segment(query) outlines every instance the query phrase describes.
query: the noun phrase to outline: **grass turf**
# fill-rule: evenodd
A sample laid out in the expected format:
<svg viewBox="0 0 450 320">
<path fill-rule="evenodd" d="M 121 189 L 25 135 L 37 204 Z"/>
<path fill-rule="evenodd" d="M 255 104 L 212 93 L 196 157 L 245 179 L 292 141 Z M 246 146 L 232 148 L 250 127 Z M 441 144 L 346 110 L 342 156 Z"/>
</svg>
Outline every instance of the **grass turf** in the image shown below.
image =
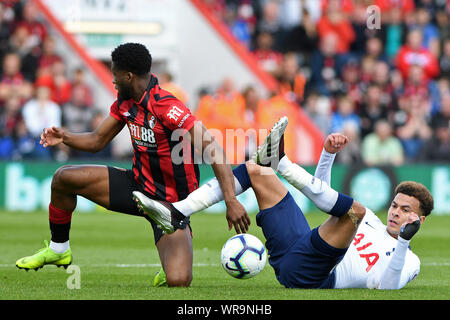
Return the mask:
<svg viewBox="0 0 450 320">
<path fill-rule="evenodd" d="M 448 247 L 450 236 L 450 216 L 430 216 L 410 245 L 421 259 L 422 265 L 419 277 L 401 290 L 385 291 L 362 289 L 336 290 L 310 290 L 286 289 L 277 282 L 273 270 L 269 265 L 255 278 L 239 281 L 227 275 L 220 265 L 220 250 L 224 242 L 233 235 L 235 231 L 228 231 L 224 215 L 197 214 L 191 218 L 194 235 L 194 279 L 190 288 L 155 288 L 151 286 L 153 276 L 159 269 L 159 260 L 149 222 L 141 218 L 115 213 L 98 212 L 90 214 L 75 213 L 72 220 L 71 245 L 74 258 L 73 264 L 79 265 L 81 273 L 81 289 L 68 290 L 67 281 L 70 276 L 64 269 L 53 266 L 47 266 L 37 272 L 20 270 L 15 267 L 15 262 L 18 258 L 32 254 L 43 246 L 43 239 L 49 239 L 48 213 L 44 212 L 0 212 L 0 299 L 38 300 L 43 299 L 120 299 L 179 300 L 279 300 L 312 300 L 316 299 L 327 300 L 402 300 L 421 299 L 448 300 L 450 296 L 450 258 Z M 328 217 L 323 214 L 310 214 L 306 216 L 312 228 L 318 225 Z M 251 233 L 264 240 L 261 229 L 256 226 L 255 215 L 251 214 Z"/>
</svg>

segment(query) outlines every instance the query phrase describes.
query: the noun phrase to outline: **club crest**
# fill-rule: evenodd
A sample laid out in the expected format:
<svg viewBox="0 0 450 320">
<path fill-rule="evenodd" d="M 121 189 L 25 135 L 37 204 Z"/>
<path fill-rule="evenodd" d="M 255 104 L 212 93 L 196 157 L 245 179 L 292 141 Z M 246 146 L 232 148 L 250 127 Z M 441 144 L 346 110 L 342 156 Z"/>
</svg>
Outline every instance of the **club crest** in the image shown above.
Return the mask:
<svg viewBox="0 0 450 320">
<path fill-rule="evenodd" d="M 148 123 L 150 128 L 153 129 L 155 127 L 156 123 L 156 119 L 154 115 L 149 114 L 148 117 Z"/>
</svg>

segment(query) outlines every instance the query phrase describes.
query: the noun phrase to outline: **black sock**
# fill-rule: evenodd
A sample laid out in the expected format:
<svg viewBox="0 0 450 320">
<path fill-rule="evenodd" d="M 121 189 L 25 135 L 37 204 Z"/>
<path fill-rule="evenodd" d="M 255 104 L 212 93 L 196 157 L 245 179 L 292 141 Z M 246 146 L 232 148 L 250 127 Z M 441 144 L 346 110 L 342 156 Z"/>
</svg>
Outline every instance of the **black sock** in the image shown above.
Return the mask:
<svg viewBox="0 0 450 320">
<path fill-rule="evenodd" d="M 49 220 L 51 235 L 51 241 L 58 243 L 63 243 L 69 240 L 69 235 L 71 224 L 71 222 L 63 224 L 57 224 L 50 221 Z"/>
</svg>

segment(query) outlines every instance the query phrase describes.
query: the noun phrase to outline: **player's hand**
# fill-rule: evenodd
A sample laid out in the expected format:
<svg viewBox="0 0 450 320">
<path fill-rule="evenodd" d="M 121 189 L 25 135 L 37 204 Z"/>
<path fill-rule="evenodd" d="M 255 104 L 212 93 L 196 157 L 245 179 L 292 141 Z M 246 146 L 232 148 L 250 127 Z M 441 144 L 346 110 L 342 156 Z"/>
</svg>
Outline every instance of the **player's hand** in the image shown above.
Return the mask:
<svg viewBox="0 0 450 320">
<path fill-rule="evenodd" d="M 324 146 L 325 151 L 334 154 L 340 151 L 346 146 L 349 141 L 348 137 L 342 134 L 338 133 L 333 133 L 329 135 L 328 135 L 325 141 Z"/>
<path fill-rule="evenodd" d="M 401 227 L 399 236 L 405 240 L 411 240 L 412 237 L 416 234 L 419 229 L 421 224 L 420 219 L 418 215 L 414 213 L 411 213 L 408 218 L 408 219 Z"/>
<path fill-rule="evenodd" d="M 234 199 L 226 202 L 227 207 L 226 218 L 228 222 L 229 231 L 233 225 L 237 234 L 238 234 L 247 232 L 251 222 L 249 217 L 245 209 L 241 203 L 236 199 Z"/>
<path fill-rule="evenodd" d="M 51 127 L 49 128 L 45 128 L 42 133 L 40 137 L 40 144 L 44 146 L 42 147 L 54 146 L 59 144 L 63 142 L 64 132 L 65 131 L 61 128 Z"/>
</svg>

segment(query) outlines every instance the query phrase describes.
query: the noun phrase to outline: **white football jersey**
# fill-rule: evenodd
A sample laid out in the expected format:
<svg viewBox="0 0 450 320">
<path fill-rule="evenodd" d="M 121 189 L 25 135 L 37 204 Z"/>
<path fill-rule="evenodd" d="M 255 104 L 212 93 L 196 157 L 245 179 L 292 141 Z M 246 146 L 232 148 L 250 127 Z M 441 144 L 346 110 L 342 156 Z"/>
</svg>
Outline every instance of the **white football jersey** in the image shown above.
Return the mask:
<svg viewBox="0 0 450 320">
<path fill-rule="evenodd" d="M 367 280 L 376 276 L 379 278 L 387 267 L 394 251 L 397 245 L 397 240 L 387 233 L 386 227 L 376 215 L 370 210 L 366 208 L 366 212 L 365 216 L 357 230 L 355 237 L 343 259 L 336 267 L 336 277 L 335 288 L 367 288 Z M 401 273 L 400 288 L 405 285 L 416 277 L 420 270 L 420 259 L 408 248 L 403 268 Z"/>
</svg>

